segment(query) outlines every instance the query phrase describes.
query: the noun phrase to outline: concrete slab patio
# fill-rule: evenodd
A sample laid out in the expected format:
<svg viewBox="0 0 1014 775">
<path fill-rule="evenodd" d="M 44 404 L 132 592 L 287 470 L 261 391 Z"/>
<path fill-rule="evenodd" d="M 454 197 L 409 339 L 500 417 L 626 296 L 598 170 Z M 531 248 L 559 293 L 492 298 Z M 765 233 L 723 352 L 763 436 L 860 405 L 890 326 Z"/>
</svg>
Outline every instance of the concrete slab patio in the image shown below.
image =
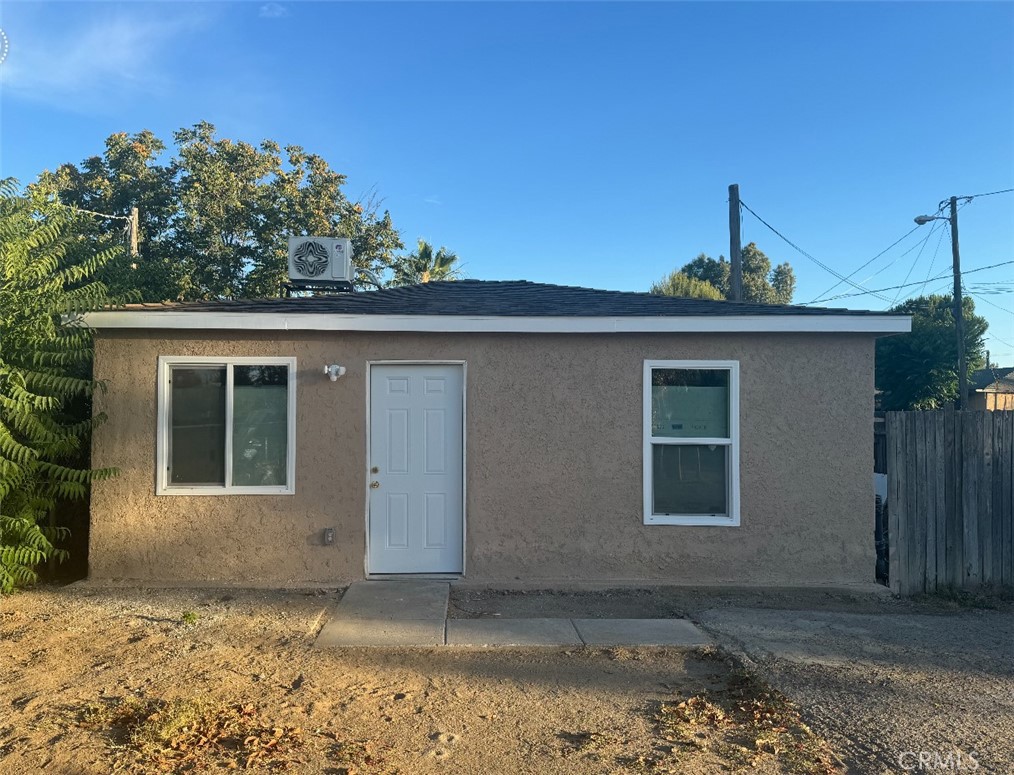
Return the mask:
<svg viewBox="0 0 1014 775">
<path fill-rule="evenodd" d="M 456 620 L 447 620 L 446 645 L 451 646 L 495 647 L 518 646 L 580 646 L 584 644 L 570 619 L 512 619 L 504 620 L 490 619 Z"/>
<path fill-rule="evenodd" d="M 584 643 L 590 646 L 701 646 L 710 644 L 712 640 L 690 621 L 682 619 L 574 619 L 573 623 Z"/>
<path fill-rule="evenodd" d="M 437 581 L 369 581 L 353 583 L 346 591 L 330 621 L 325 624 L 314 643 L 317 648 L 350 647 L 431 647 L 435 646 L 486 647 L 664 646 L 695 647 L 712 643 L 711 639 L 689 621 L 678 619 L 584 619 L 565 618 L 447 619 L 449 583 Z"/>
<path fill-rule="evenodd" d="M 336 618 L 329 621 L 320 632 L 314 644 L 318 648 L 343 647 L 428 647 L 445 645 L 445 619 L 419 620 L 401 619 Z"/>
<path fill-rule="evenodd" d="M 420 580 L 416 581 L 378 581 L 352 582 L 341 599 L 338 610 L 340 617 L 348 619 L 407 620 L 446 619 L 450 586 L 448 582 Z"/>
</svg>

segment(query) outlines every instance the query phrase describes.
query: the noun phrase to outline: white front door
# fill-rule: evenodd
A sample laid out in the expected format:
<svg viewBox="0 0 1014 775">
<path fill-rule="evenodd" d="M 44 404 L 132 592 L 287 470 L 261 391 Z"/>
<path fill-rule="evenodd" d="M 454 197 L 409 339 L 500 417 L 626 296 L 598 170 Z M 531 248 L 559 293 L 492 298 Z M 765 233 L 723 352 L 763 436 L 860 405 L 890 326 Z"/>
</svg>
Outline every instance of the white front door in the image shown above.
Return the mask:
<svg viewBox="0 0 1014 775">
<path fill-rule="evenodd" d="M 461 573 L 463 556 L 463 369 L 460 365 L 426 364 L 386 364 L 371 366 L 370 387 L 369 533 L 368 572 L 374 574 L 421 573 Z"/>
</svg>

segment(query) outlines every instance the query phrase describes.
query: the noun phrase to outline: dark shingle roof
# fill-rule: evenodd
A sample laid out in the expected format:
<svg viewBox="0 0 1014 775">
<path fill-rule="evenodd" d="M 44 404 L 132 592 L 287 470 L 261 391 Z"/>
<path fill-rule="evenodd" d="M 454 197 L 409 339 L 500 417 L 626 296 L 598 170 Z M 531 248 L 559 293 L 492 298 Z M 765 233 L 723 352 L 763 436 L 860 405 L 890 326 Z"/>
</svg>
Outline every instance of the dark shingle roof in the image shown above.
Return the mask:
<svg viewBox="0 0 1014 775">
<path fill-rule="evenodd" d="M 1014 368 L 989 368 L 978 370 L 972 373 L 969 383 L 970 390 L 984 390 L 988 388 L 990 392 L 1014 393 Z"/>
<path fill-rule="evenodd" d="M 128 305 L 127 310 L 188 312 L 283 313 L 313 313 L 369 315 L 446 315 L 506 317 L 636 317 L 713 315 L 718 316 L 761 315 L 843 315 L 856 316 L 889 314 L 880 312 L 667 297 L 644 293 L 611 291 L 519 281 L 458 280 L 362 292 L 289 299 L 227 300 L 163 304 Z"/>
</svg>

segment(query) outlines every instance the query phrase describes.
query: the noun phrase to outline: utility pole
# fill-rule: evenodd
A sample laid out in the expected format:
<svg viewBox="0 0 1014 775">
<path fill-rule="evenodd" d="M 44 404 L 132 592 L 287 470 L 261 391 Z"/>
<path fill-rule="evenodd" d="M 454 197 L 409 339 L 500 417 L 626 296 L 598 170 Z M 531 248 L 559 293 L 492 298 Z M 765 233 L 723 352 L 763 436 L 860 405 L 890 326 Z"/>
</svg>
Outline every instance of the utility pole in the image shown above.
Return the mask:
<svg viewBox="0 0 1014 775">
<path fill-rule="evenodd" d="M 960 410 L 967 410 L 967 379 L 961 277 L 958 230 L 957 207 L 957 197 L 952 196 L 949 201 L 950 207 L 950 221 L 953 267 L 953 311 L 957 341 L 958 365 L 958 387 L 959 393 L 958 406 Z"/>
<path fill-rule="evenodd" d="M 137 207 L 132 207 L 129 224 L 130 248 L 130 254 L 133 258 L 138 256 L 139 211 Z"/>
<path fill-rule="evenodd" d="M 741 210 L 738 184 L 730 184 L 729 189 L 729 217 L 730 239 L 730 255 L 731 269 L 730 284 L 733 301 L 743 301 L 742 272 L 741 232 Z"/>
</svg>

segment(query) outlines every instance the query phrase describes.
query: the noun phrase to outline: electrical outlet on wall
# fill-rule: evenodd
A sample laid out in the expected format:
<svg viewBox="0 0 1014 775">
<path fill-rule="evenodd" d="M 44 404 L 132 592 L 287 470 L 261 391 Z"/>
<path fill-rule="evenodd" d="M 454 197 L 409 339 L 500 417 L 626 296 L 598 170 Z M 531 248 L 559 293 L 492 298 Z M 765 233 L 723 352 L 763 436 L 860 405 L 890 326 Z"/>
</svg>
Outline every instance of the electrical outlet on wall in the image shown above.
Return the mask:
<svg viewBox="0 0 1014 775">
<path fill-rule="evenodd" d="M 335 528 L 325 528 L 323 536 L 325 545 L 330 545 L 334 544 L 335 540 Z"/>
</svg>

